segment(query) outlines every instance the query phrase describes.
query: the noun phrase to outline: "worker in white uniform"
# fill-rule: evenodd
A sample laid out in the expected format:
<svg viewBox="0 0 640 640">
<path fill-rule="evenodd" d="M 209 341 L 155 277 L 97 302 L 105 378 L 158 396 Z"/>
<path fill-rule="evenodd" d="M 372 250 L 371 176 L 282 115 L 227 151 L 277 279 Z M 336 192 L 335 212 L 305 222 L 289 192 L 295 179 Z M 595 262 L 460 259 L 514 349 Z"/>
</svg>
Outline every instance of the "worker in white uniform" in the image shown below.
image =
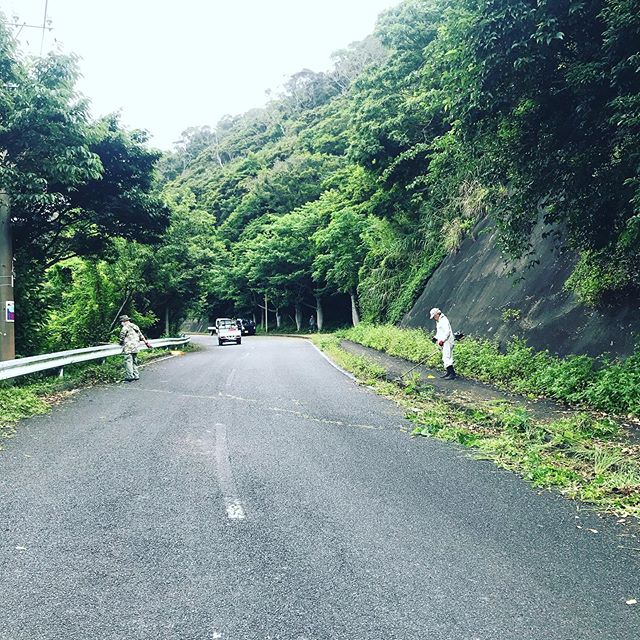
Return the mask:
<svg viewBox="0 0 640 640">
<path fill-rule="evenodd" d="M 455 342 L 455 338 L 448 318 L 443 314 L 439 308 L 432 308 L 430 311 L 430 318 L 436 321 L 436 334 L 433 339 L 442 349 L 443 362 L 446 372 L 440 377 L 449 380 L 454 380 L 457 376 L 454 368 L 453 349 Z"/>
</svg>

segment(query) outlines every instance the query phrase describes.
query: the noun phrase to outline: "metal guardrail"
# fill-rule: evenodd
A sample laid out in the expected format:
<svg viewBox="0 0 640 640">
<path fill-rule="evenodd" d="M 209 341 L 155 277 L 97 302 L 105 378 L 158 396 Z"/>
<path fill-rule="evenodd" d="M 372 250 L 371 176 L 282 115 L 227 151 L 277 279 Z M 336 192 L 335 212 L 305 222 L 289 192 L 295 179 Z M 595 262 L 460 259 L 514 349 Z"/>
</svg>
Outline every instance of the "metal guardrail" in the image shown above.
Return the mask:
<svg viewBox="0 0 640 640">
<path fill-rule="evenodd" d="M 8 379 L 42 371 L 56 369 L 62 374 L 65 366 L 93 360 L 101 360 L 110 356 L 122 354 L 122 348 L 118 343 L 100 346 L 52 353 L 0 362 L 0 380 Z M 181 346 L 190 343 L 190 337 L 182 338 L 156 339 L 149 341 L 154 348 Z M 146 350 L 146 346 L 141 345 L 140 350 Z"/>
</svg>

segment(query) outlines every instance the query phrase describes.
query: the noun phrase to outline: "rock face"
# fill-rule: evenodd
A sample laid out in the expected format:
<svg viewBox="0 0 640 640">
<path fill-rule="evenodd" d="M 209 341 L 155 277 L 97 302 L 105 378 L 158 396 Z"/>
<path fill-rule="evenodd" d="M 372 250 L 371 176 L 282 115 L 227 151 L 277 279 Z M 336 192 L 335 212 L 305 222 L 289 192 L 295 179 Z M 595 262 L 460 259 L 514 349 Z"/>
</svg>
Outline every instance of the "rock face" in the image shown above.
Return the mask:
<svg viewBox="0 0 640 640">
<path fill-rule="evenodd" d="M 429 308 L 440 307 L 451 321 L 454 330 L 477 337 L 492 338 L 504 343 L 514 336 L 522 337 L 532 346 L 561 355 L 573 354 L 626 356 L 633 352 L 635 344 L 640 343 L 640 302 L 637 297 L 618 300 L 606 307 L 592 309 L 585 306 L 563 287 L 575 263 L 575 256 L 559 250 L 557 239 L 538 228 L 533 236 L 533 254 L 519 261 L 507 264 L 496 245 L 495 230 L 485 219 L 477 225 L 472 235 L 463 241 L 457 253 L 447 256 L 428 282 L 423 293 L 401 324 L 408 327 L 424 327 L 430 332 L 435 324 L 429 320 Z"/>
</svg>

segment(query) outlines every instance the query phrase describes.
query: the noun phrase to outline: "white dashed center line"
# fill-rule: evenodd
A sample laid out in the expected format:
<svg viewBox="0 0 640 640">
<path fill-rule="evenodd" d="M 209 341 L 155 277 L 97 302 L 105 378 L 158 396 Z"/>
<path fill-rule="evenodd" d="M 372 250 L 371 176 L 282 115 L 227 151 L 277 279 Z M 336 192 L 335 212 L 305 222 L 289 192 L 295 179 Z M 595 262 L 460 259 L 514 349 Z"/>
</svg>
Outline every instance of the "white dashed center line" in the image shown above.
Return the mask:
<svg viewBox="0 0 640 640">
<path fill-rule="evenodd" d="M 226 511 L 227 515 L 229 519 L 236 520 L 241 520 L 245 518 L 245 514 L 244 509 L 240 501 L 236 500 L 228 500 L 227 498 Z"/>
<path fill-rule="evenodd" d="M 239 498 L 236 486 L 233 478 L 226 439 L 226 428 L 224 424 L 220 423 L 216 423 L 216 464 L 221 488 L 224 496 L 226 515 L 231 520 L 244 520 L 246 516 L 245 510 Z"/>
</svg>

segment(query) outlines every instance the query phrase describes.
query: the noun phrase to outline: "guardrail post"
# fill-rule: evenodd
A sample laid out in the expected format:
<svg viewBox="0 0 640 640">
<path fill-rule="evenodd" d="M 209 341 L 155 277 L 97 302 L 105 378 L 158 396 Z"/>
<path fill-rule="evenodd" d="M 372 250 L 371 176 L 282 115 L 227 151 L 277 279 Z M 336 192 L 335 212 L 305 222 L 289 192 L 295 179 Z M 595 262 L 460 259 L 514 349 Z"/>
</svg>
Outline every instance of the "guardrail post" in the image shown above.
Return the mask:
<svg viewBox="0 0 640 640">
<path fill-rule="evenodd" d="M 63 378 L 64 376 L 64 367 L 60 367 L 58 371 L 58 378 Z"/>
</svg>

